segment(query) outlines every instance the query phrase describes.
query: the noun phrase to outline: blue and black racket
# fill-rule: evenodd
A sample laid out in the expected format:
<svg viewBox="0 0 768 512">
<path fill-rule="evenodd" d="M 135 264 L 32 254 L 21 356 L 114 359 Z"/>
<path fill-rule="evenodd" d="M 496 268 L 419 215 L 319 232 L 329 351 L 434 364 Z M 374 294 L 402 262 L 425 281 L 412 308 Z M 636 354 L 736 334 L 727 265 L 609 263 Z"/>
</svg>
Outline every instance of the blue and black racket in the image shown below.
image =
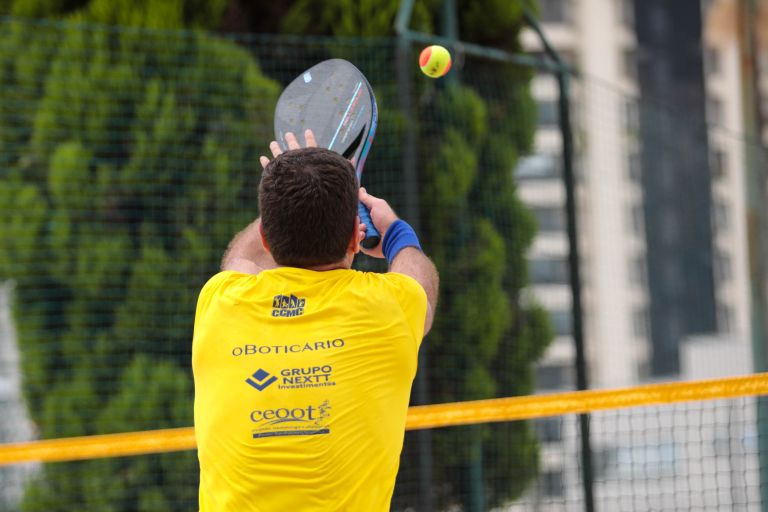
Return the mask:
<svg viewBox="0 0 768 512">
<path fill-rule="evenodd" d="M 288 131 L 294 133 L 301 144 L 305 130 L 311 129 L 315 136 L 318 146 L 332 150 L 353 161 L 359 185 L 363 168 L 376 131 L 378 114 L 374 93 L 365 76 L 350 62 L 340 59 L 331 59 L 319 63 L 304 72 L 290 83 L 281 94 L 276 107 L 274 124 L 275 136 L 282 149 L 286 150 L 285 135 Z M 366 237 L 361 244 L 366 248 L 372 248 L 379 244 L 381 237 L 372 222 L 367 208 L 360 202 L 357 209 L 361 222 L 367 225 Z"/>
</svg>

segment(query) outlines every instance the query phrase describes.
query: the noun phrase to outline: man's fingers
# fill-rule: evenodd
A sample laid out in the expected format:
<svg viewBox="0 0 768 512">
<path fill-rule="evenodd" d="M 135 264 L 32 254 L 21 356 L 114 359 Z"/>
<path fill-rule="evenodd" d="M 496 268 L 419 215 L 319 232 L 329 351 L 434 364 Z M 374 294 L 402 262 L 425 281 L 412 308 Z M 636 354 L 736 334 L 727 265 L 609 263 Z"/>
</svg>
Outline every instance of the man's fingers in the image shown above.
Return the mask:
<svg viewBox="0 0 768 512">
<path fill-rule="evenodd" d="M 285 139 L 288 151 L 298 149 L 301 147 L 296 135 L 291 132 L 287 132 L 285 135 Z M 313 131 L 307 129 L 304 134 L 307 147 L 316 147 L 317 143 Z M 271 153 L 275 158 L 283 152 L 280 145 L 277 141 L 272 141 L 269 146 Z M 266 166 L 268 160 L 267 158 L 266 164 L 260 157 L 261 166 Z"/>
<path fill-rule="evenodd" d="M 272 141 L 269 146 L 270 149 L 272 153 L 273 157 L 275 157 L 279 156 L 282 152 L 282 151 L 277 141 Z"/>
<path fill-rule="evenodd" d="M 299 149 L 300 147 L 299 143 L 295 135 L 291 132 L 287 132 L 285 135 L 285 140 L 287 144 L 288 149 L 291 150 Z"/>
<path fill-rule="evenodd" d="M 306 147 L 317 147 L 317 143 L 313 132 L 311 129 L 307 129 L 304 134 L 305 135 Z"/>
<path fill-rule="evenodd" d="M 262 166 L 262 168 L 264 168 L 268 165 L 269 161 L 268 157 L 264 156 L 260 156 L 260 158 L 259 159 Z"/>
<path fill-rule="evenodd" d="M 370 211 L 376 198 L 367 193 L 368 192 L 362 186 L 359 190 L 359 201 L 363 203 Z"/>
</svg>

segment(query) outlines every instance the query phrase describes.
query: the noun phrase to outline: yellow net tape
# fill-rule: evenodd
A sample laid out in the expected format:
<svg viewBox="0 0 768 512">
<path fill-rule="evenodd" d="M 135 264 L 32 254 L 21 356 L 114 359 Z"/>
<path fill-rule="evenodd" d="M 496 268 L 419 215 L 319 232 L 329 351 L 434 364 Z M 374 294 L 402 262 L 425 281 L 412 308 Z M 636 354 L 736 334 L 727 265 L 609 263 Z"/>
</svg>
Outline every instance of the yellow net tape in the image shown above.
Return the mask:
<svg viewBox="0 0 768 512">
<path fill-rule="evenodd" d="M 764 395 L 768 394 L 768 373 L 720 379 L 647 385 L 620 389 L 582 391 L 420 406 L 410 407 L 405 429 L 410 430 L 492 422 L 510 421 L 568 414 L 585 413 L 604 410 L 695 401 Z M 45 462 L 65 461 L 189 450 L 197 447 L 193 427 L 67 438 L 0 445 L 0 466 L 32 461 Z"/>
</svg>

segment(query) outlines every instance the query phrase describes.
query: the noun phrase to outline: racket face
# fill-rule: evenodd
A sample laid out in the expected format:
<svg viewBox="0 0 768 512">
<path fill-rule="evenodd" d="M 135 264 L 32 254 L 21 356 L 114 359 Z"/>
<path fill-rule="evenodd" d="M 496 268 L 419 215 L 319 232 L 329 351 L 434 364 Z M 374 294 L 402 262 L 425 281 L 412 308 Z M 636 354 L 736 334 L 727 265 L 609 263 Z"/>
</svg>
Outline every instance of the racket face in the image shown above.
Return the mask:
<svg viewBox="0 0 768 512">
<path fill-rule="evenodd" d="M 378 113 L 376 101 L 372 88 L 365 78 L 364 78 L 366 86 L 369 92 L 372 112 L 370 127 L 366 136 L 359 155 L 354 161 L 358 180 L 359 183 L 360 181 L 363 169 L 368 153 L 370 150 L 376 131 L 378 120 Z"/>
<path fill-rule="evenodd" d="M 279 98 L 275 113 L 275 136 L 282 149 L 286 150 L 285 135 L 288 131 L 294 133 L 302 144 L 305 130 L 310 128 L 315 136 L 318 146 L 332 150 L 353 161 L 359 178 L 374 136 L 377 122 L 377 110 L 372 90 L 365 77 L 353 64 L 341 59 L 332 59 L 321 62 L 307 70 L 289 84 Z"/>
</svg>

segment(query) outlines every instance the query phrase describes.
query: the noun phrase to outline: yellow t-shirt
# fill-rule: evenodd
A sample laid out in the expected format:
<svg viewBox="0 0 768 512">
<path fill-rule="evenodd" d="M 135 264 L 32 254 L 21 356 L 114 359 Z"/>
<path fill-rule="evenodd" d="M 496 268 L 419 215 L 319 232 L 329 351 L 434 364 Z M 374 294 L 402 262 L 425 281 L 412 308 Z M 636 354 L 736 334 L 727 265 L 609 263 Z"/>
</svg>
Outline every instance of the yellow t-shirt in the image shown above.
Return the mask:
<svg viewBox="0 0 768 512">
<path fill-rule="evenodd" d="M 350 270 L 314 271 L 285 267 L 250 275 L 229 271 L 214 275 L 202 289 L 197 306 L 192 355 L 195 389 L 194 417 L 200 467 L 200 511 L 207 512 L 388 511 L 398 468 L 411 385 L 416 372 L 418 349 L 422 339 L 427 305 L 425 290 L 412 278 L 398 273 L 377 274 Z"/>
</svg>

